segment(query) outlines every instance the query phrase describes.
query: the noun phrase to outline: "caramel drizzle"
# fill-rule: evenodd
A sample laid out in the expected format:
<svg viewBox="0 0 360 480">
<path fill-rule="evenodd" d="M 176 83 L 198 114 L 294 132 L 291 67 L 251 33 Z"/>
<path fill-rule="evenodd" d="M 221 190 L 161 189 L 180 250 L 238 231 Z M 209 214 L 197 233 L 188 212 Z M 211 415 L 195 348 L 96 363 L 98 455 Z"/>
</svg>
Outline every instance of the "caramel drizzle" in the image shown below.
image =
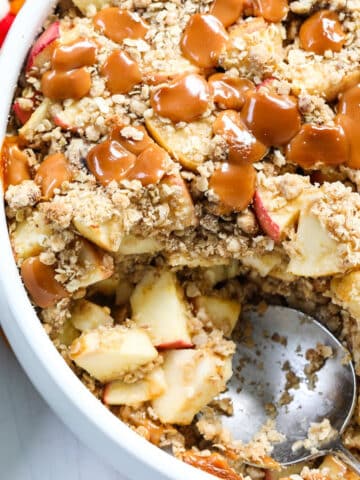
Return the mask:
<svg viewBox="0 0 360 480">
<path fill-rule="evenodd" d="M 243 0 L 214 0 L 212 6 L 210 10 L 210 14 L 214 16 L 226 27 L 230 26 L 238 20 L 242 14 L 243 10 Z"/>
<path fill-rule="evenodd" d="M 96 48 L 95 44 L 89 41 L 81 39 L 66 45 L 61 45 L 56 47 L 53 52 L 51 63 L 52 68 L 44 74 L 41 80 L 41 88 L 44 96 L 56 101 L 64 100 L 69 98 L 74 99 L 81 99 L 89 93 L 91 86 L 91 78 L 90 74 L 85 67 L 93 65 L 96 60 Z"/>
<path fill-rule="evenodd" d="M 124 51 L 117 50 L 110 54 L 101 70 L 101 74 L 106 78 L 107 87 L 111 94 L 125 94 L 131 91 L 133 87 L 142 81 L 142 76 L 137 63 L 128 56 Z"/>
<path fill-rule="evenodd" d="M 210 97 L 209 87 L 206 81 L 202 76 L 195 74 L 189 74 L 183 76 L 156 90 L 151 96 L 151 105 L 154 111 L 159 115 L 168 118 L 175 123 L 182 122 L 191 122 L 199 118 L 207 110 Z"/>
<path fill-rule="evenodd" d="M 111 8 L 106 8 L 97 13 L 93 21 L 95 29 L 99 31 L 107 37 L 117 43 L 121 43 L 125 38 L 136 39 L 144 38 L 149 28 L 145 21 L 144 22 L 137 13 L 132 12 L 115 7 L 109 7 Z"/>
<path fill-rule="evenodd" d="M 53 154 L 46 157 L 41 164 L 35 176 L 34 181 L 41 186 L 43 198 L 47 200 L 51 199 L 54 195 L 54 190 L 60 188 L 63 183 L 67 181 L 71 181 L 72 177 L 70 166 L 65 156 L 60 153 Z"/>
<path fill-rule="evenodd" d="M 11 185 L 17 185 L 22 183 L 23 181 L 31 179 L 28 157 L 25 152 L 21 151 L 17 143 L 17 137 L 6 137 L 3 143 L 1 151 L 1 163 L 3 176 L 4 190 L 6 190 Z"/>
<path fill-rule="evenodd" d="M 218 64 L 218 60 L 220 55 L 224 49 L 228 39 L 228 35 L 221 21 L 213 15 L 205 14 L 195 14 L 190 19 L 184 31 L 180 44 L 183 55 L 193 63 L 202 68 L 209 68 L 214 67 Z"/>
<path fill-rule="evenodd" d="M 282 95 L 272 92 L 268 88 L 264 87 L 248 95 L 241 113 L 241 118 L 245 124 L 257 139 L 265 145 L 270 146 L 279 146 L 287 144 L 296 134 L 299 130 L 301 125 L 301 117 L 298 108 L 297 101 L 294 97 L 287 95 Z"/>
<path fill-rule="evenodd" d="M 64 288 L 55 278 L 55 271 L 54 267 L 42 263 L 39 257 L 30 257 L 23 262 L 21 268 L 21 276 L 26 287 L 34 303 L 41 308 L 47 308 L 56 304 L 59 300 L 68 296 L 67 292 Z"/>
<path fill-rule="evenodd" d="M 142 138 L 138 141 L 128 139 L 122 133 L 122 129 L 119 127 L 114 129 L 112 133 L 108 139 L 92 148 L 88 154 L 86 162 L 90 171 L 102 185 L 106 186 L 112 181 L 135 180 L 139 180 L 143 186 L 158 183 L 166 173 L 166 166 L 168 159 L 167 153 L 159 146 L 152 141 L 142 126 L 136 129 L 143 134 Z"/>
<path fill-rule="evenodd" d="M 300 45 L 304 50 L 313 52 L 322 55 L 328 50 L 335 52 L 339 52 L 342 48 L 346 40 L 346 36 L 339 21 L 336 13 L 328 10 L 322 10 L 309 17 L 302 25 L 299 32 Z"/>
</svg>

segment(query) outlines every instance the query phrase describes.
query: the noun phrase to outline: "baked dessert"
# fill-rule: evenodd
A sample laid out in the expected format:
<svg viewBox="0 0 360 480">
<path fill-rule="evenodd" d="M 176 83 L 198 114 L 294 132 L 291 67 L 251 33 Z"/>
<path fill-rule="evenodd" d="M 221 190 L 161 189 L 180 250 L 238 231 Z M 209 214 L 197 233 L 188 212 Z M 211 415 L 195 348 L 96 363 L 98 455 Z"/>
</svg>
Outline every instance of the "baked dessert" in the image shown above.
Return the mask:
<svg viewBox="0 0 360 480">
<path fill-rule="evenodd" d="M 283 303 L 314 315 L 348 345 L 358 372 L 360 368 L 360 227 L 360 149 L 358 133 L 360 117 L 360 8 L 358 0 L 325 2 L 316 0 L 176 0 L 152 2 L 148 0 L 62 1 L 31 49 L 14 101 L 13 112 L 1 153 L 7 217 L 15 258 L 30 297 L 51 340 L 82 382 L 118 417 L 154 444 L 171 448 L 174 456 L 225 479 L 312 479 L 356 478 L 331 456 L 315 464 L 276 473 L 271 457 L 271 443 L 277 433 L 266 427 L 250 445 L 243 445 L 222 428 L 218 411 L 232 415 L 231 403 L 217 399 L 232 374 L 231 359 L 237 345 L 230 338 L 238 323 L 241 310 L 252 304 Z M 347 447 L 360 449 L 357 413 L 343 438 Z"/>
</svg>

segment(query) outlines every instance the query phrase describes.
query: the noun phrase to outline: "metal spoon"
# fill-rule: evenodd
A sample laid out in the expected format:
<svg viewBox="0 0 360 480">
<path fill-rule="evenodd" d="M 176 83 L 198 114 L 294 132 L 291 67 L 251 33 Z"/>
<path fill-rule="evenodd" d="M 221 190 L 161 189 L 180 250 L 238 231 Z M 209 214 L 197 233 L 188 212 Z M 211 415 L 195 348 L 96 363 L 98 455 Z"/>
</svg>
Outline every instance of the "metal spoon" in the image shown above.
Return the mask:
<svg viewBox="0 0 360 480">
<path fill-rule="evenodd" d="M 286 436 L 286 440 L 274 446 L 272 458 L 284 466 L 311 460 L 317 457 L 331 453 L 336 455 L 349 465 L 356 473 L 360 474 L 360 462 L 341 444 L 341 435 L 349 422 L 356 404 L 356 376 L 347 351 L 337 339 L 321 324 L 309 316 L 289 308 L 278 306 L 269 306 L 263 314 L 255 309 L 244 312 L 239 330 L 244 338 L 249 331 L 248 339 L 240 338 L 233 364 L 234 374 L 229 384 L 229 389 L 222 397 L 232 397 L 234 416 L 223 418 L 223 425 L 232 432 L 234 438 L 247 442 L 260 430 L 269 417 L 266 404 L 277 404 L 277 414 L 275 418 L 277 430 Z M 294 442 L 306 439 L 311 422 L 320 422 L 325 418 L 329 419 L 332 426 L 339 433 L 330 443 L 319 446 L 317 454 L 303 448 L 293 449 Z M 307 350 L 315 348 L 318 343 L 332 347 L 333 354 L 316 373 L 317 379 L 314 386 L 304 372 L 305 365 L 309 363 L 305 356 Z M 284 391 L 286 381 L 284 367 L 286 360 L 299 380 L 298 388 L 288 390 L 293 400 L 287 405 L 278 405 L 279 400 Z"/>
</svg>

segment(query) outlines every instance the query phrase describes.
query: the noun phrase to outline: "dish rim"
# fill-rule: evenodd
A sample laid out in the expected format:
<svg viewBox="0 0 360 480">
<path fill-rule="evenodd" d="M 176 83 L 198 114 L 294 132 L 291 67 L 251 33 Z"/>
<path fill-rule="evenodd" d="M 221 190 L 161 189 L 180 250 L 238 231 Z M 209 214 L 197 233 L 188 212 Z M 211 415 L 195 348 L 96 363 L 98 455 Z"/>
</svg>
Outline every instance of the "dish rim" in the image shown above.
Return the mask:
<svg viewBox="0 0 360 480">
<path fill-rule="evenodd" d="M 75 435 L 104 458 L 118 471 L 134 479 L 159 480 L 182 480 L 187 477 L 196 480 L 215 479 L 215 477 L 185 464 L 144 439 L 118 419 L 99 402 L 67 365 L 45 332 L 37 315 L 31 304 L 21 280 L 14 258 L 8 233 L 4 203 L 0 204 L 0 246 L 1 254 L 0 277 L 0 304 L 2 308 L 1 324 L 18 360 L 35 387 L 48 404 Z M 22 67 L 28 51 L 35 37 L 40 31 L 45 20 L 59 0 L 38 0 L 26 2 L 16 19 L 1 50 L 0 61 L 2 102 L 0 104 L 0 146 L 5 135 L 14 93 Z M 1 184 L 0 191 L 3 196 L 3 189 Z"/>
</svg>

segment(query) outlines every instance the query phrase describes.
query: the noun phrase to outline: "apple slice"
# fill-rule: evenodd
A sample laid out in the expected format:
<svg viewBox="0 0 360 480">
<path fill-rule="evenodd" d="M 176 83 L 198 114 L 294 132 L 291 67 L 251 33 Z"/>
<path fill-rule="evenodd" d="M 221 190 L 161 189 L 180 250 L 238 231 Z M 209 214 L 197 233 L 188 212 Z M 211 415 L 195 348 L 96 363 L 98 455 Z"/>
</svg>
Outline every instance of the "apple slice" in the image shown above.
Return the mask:
<svg viewBox="0 0 360 480">
<path fill-rule="evenodd" d="M 210 152 L 210 141 L 212 137 L 212 121 L 208 118 L 192 122 L 180 127 L 164 121 L 154 114 L 153 116 L 145 118 L 146 126 L 149 132 L 156 142 L 166 150 L 176 160 L 185 168 L 192 170 L 196 170 L 207 158 Z"/>
<path fill-rule="evenodd" d="M 170 208 L 170 211 L 174 221 L 174 229 L 178 228 L 177 225 L 180 224 L 179 229 L 183 229 L 187 227 L 198 225 L 198 220 L 192 198 L 184 180 L 180 174 L 166 175 L 162 180 L 161 183 L 163 187 L 162 197 L 166 200 Z"/>
<path fill-rule="evenodd" d="M 66 106 L 62 106 L 56 105 L 51 109 L 51 113 L 54 124 L 65 130 L 73 132 L 77 132 L 80 128 L 84 128 L 89 125 L 83 121 L 84 118 L 88 118 L 87 110 L 88 108 L 88 104 L 81 100 L 73 100 L 71 101 L 67 101 Z"/>
<path fill-rule="evenodd" d="M 162 368 L 158 367 L 151 371 L 144 379 L 132 384 L 126 383 L 119 380 L 107 384 L 104 390 L 103 397 L 103 402 L 107 405 L 124 405 L 135 406 L 154 399 L 164 393 L 166 389 L 166 385 L 164 372 Z"/>
<path fill-rule="evenodd" d="M 127 329 L 123 327 L 118 326 L 111 328 L 107 328 L 101 327 L 84 333 L 72 343 L 70 350 L 70 357 L 75 363 L 101 382 L 109 382 L 121 378 L 121 376 L 129 372 L 134 372 L 139 368 L 153 361 L 158 355 L 149 338 L 143 330 L 138 328 Z"/>
<path fill-rule="evenodd" d="M 356 319 L 360 319 L 360 271 L 353 271 L 341 277 L 336 277 L 331 280 L 330 290 L 333 295 L 333 302 L 340 304 L 344 308 L 349 311 L 351 315 L 355 317 Z"/>
<path fill-rule="evenodd" d="M 164 394 L 152 401 L 152 407 L 162 423 L 167 423 L 185 425 L 189 425 L 192 421 L 195 415 L 212 400 L 216 396 L 225 389 L 226 383 L 232 374 L 231 357 L 222 358 L 207 350 L 176 350 L 165 353 L 163 366 L 167 388 Z"/>
<path fill-rule="evenodd" d="M 44 120 L 48 118 L 49 114 L 49 110 L 52 102 L 48 99 L 44 99 L 43 101 L 32 114 L 28 121 L 19 129 L 19 136 L 26 140 L 30 140 L 37 131 L 37 128 L 41 125 Z"/>
<path fill-rule="evenodd" d="M 35 210 L 30 217 L 17 225 L 15 230 L 11 232 L 10 236 L 13 249 L 17 260 L 24 260 L 30 257 L 39 255 L 44 249 L 44 241 L 51 235 L 52 230 L 49 224 L 47 223 L 43 214 L 36 210 Z"/>
<path fill-rule="evenodd" d="M 249 255 L 242 257 L 241 261 L 244 265 L 254 269 L 263 277 L 269 275 L 272 270 L 276 267 L 280 265 L 282 261 L 282 258 L 280 254 L 276 252 L 272 252 L 260 255 L 256 255 L 252 252 L 249 252 Z"/>
<path fill-rule="evenodd" d="M 77 300 L 71 309 L 71 321 L 74 327 L 78 330 L 82 332 L 95 329 L 101 326 L 108 327 L 112 327 L 114 322 L 113 318 L 108 314 L 110 313 L 109 308 L 100 306 L 94 303 L 84 299 L 79 299 L 81 300 Z"/>
<path fill-rule="evenodd" d="M 269 24 L 261 17 L 247 19 L 239 23 L 229 30 L 229 40 L 226 49 L 226 53 L 221 57 L 220 61 L 221 65 L 227 70 L 234 67 L 240 70 L 240 74 L 245 73 L 253 72 L 261 77 L 265 74 L 276 71 L 279 62 L 283 60 L 285 55 L 283 45 L 283 28 L 281 24 Z"/>
<path fill-rule="evenodd" d="M 85 288 L 91 285 L 111 277 L 114 271 L 114 265 L 111 257 L 98 249 L 89 242 L 85 240 L 81 240 L 81 246 L 78 257 L 78 265 L 80 270 L 84 272 L 79 278 L 76 278 L 67 283 L 66 288 L 71 293 L 81 288 Z"/>
<path fill-rule="evenodd" d="M 116 272 L 112 276 L 106 279 L 101 281 L 94 284 L 90 287 L 89 294 L 90 296 L 96 294 L 98 294 L 110 297 L 111 296 L 115 296 L 117 288 L 119 281 L 119 276 Z"/>
<path fill-rule="evenodd" d="M 26 72 L 28 72 L 34 65 L 39 66 L 43 65 L 45 62 L 50 60 L 52 51 L 51 47 L 54 41 L 60 38 L 60 21 L 56 21 L 49 26 L 38 38 L 35 42 L 29 54 L 28 59 L 26 66 Z"/>
<path fill-rule="evenodd" d="M 319 189 L 311 185 L 308 178 L 293 174 L 286 174 L 279 177 L 275 177 L 271 183 L 268 178 L 264 180 L 260 175 L 258 178 L 259 184 L 255 193 L 253 201 L 254 210 L 258 221 L 261 227 L 266 234 L 276 242 L 279 242 L 287 237 L 290 231 L 298 221 L 300 210 L 306 205 L 318 198 L 321 194 Z M 282 189 L 295 190 L 294 198 L 286 198 Z"/>
<path fill-rule="evenodd" d="M 357 84 L 360 80 L 360 71 L 356 62 L 346 61 L 342 67 L 341 75 L 334 75 L 333 73 L 337 67 L 341 53 L 335 53 L 331 58 L 322 58 L 321 61 L 309 61 L 308 52 L 296 47 L 287 49 L 287 55 L 286 62 L 279 64 L 275 72 L 278 71 L 281 78 L 290 82 L 292 93 L 297 96 L 305 93 L 309 95 L 319 96 L 323 98 L 328 102 L 335 101 L 340 93 Z"/>
<path fill-rule="evenodd" d="M 105 250 L 112 252 L 118 251 L 122 238 L 122 223 L 120 219 L 115 217 L 107 221 L 100 224 L 88 225 L 84 223 L 81 219 L 74 217 L 73 223 L 79 234 Z"/>
<path fill-rule="evenodd" d="M 62 129 L 67 131 L 74 132 L 74 133 L 78 131 L 78 127 L 71 123 L 71 117 L 68 113 L 67 110 L 63 110 L 53 117 L 53 120 L 54 124 Z"/>
<path fill-rule="evenodd" d="M 15 115 L 19 122 L 23 125 L 29 120 L 31 116 L 34 111 L 33 109 L 29 110 L 26 110 L 20 105 L 19 100 L 16 100 L 13 105 L 13 111 Z"/>
<path fill-rule="evenodd" d="M 295 238 L 289 244 L 290 255 L 290 260 L 287 271 L 295 276 L 314 277 L 318 277 L 330 275 L 334 275 L 343 271 L 344 267 L 339 250 L 339 243 L 333 239 L 315 215 L 311 213 L 309 206 L 301 211 L 297 232 Z"/>
<path fill-rule="evenodd" d="M 166 270 L 160 271 L 150 270 L 136 286 L 131 296 L 130 300 L 132 311 L 132 318 L 138 326 L 146 328 L 155 346 L 160 349 L 183 348 L 189 348 L 193 347 L 188 329 L 188 325 L 189 314 L 187 305 L 185 303 L 184 295 L 174 273 Z"/>
<path fill-rule="evenodd" d="M 157 50 L 153 50 L 147 54 L 145 53 L 142 59 L 141 69 L 145 83 L 152 85 L 157 85 L 169 82 L 173 80 L 180 75 L 195 73 L 200 73 L 200 69 L 184 57 L 181 55 L 180 48 L 179 51 L 172 52 L 171 56 L 164 59 L 163 52 Z"/>
<path fill-rule="evenodd" d="M 118 253 L 122 255 L 130 255 L 153 254 L 162 250 L 162 246 L 160 242 L 154 238 L 148 237 L 149 238 L 144 238 L 132 235 L 126 235 L 122 240 L 119 248 Z"/>
<path fill-rule="evenodd" d="M 294 201 L 288 202 L 285 206 L 278 208 L 272 208 L 272 195 L 268 192 L 266 190 L 258 189 L 255 193 L 253 201 L 254 210 L 258 221 L 261 227 L 266 234 L 276 242 L 279 242 L 286 237 L 288 232 L 294 225 L 299 217 L 301 205 L 298 201 Z"/>
<path fill-rule="evenodd" d="M 212 296 L 199 296 L 194 299 L 194 305 L 198 314 L 200 313 L 204 314 L 214 327 L 222 331 L 225 336 L 230 336 L 238 321 L 241 310 L 241 305 L 238 301 Z"/>
</svg>

